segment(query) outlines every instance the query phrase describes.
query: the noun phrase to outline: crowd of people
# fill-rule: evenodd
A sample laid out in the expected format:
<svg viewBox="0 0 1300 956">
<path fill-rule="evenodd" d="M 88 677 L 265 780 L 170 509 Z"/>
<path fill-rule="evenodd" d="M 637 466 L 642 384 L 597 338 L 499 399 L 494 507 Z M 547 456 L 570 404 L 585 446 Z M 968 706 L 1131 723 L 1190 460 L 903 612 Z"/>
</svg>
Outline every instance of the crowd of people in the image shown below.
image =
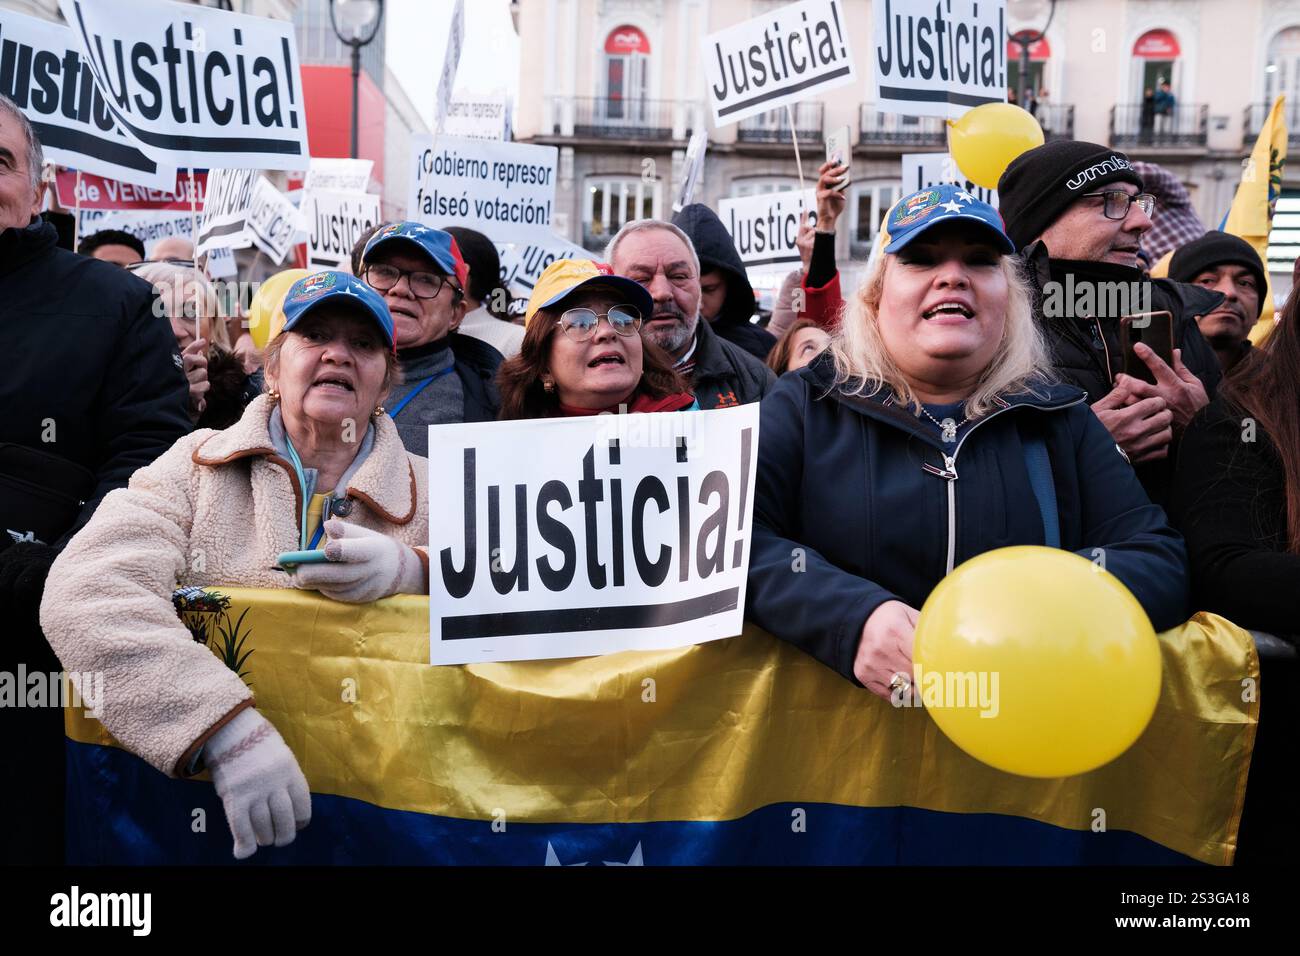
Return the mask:
<svg viewBox="0 0 1300 956">
<path fill-rule="evenodd" d="M 294 757 L 238 676 L 192 639 L 171 604 L 176 586 L 298 587 L 351 603 L 428 590 L 428 425 L 628 412 L 672 413 L 762 404 L 746 617 L 881 698 L 910 681 L 913 633 L 927 594 L 959 563 L 997 547 L 1044 544 L 1103 560 L 1162 630 L 1206 610 L 1294 642 L 1300 546 L 1300 298 L 1292 294 L 1260 347 L 1246 338 L 1263 310 L 1267 272 L 1249 243 L 1213 230 L 1178 246 L 1165 279 L 1149 279 L 1139 255 L 1161 209 L 1123 153 L 1090 142 L 1056 141 L 1021 154 L 999 181 L 1000 212 L 955 185 L 905 195 L 890 211 L 859 287 L 842 291 L 834 252 L 842 170 L 829 162 L 819 170 L 816 223 L 799 238 L 806 259 L 788 281 L 769 327 L 754 322 L 755 296 L 725 227 L 707 206 L 689 205 L 671 220 L 627 222 L 598 260 L 557 260 L 539 277 L 519 325 L 509 320 L 493 243 L 466 227 L 385 222 L 358 242 L 350 271 L 317 272 L 295 282 L 283 299 L 283 326 L 257 351 L 189 255 L 146 258 L 130 234 L 96 233 L 71 253 L 41 216 L 41 144 L 20 111 L 0 97 L 0 291 L 5 302 L 0 341 L 15 364 L 0 386 L 0 503 L 8 532 L 0 542 L 0 608 L 12 628 L 4 666 L 106 674 L 101 720 L 123 746 L 169 776 L 211 771 L 240 856 L 289 842 L 310 817 L 309 789 Z M 56 852 L 62 773 L 58 715 L 31 711 L 11 734 L 26 779 L 6 789 L 2 811 L 29 822 L 10 849 L 17 859 L 49 859 Z M 1133 345 L 1141 370 L 1125 363 L 1122 315 L 1061 302 L 1060 291 L 1107 284 L 1138 289 L 1149 314 L 1169 313 L 1172 355 Z M 326 562 L 277 570 L 278 552 L 323 548 Z"/>
</svg>

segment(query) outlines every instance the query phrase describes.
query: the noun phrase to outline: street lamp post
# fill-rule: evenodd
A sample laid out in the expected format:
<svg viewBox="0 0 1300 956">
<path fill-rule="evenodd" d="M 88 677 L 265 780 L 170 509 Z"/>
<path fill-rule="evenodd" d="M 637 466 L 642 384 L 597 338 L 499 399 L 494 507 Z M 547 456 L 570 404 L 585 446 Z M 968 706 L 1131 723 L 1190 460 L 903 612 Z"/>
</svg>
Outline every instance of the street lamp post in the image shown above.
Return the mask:
<svg viewBox="0 0 1300 956">
<path fill-rule="evenodd" d="M 362 49 L 374 40 L 382 21 L 383 9 L 383 0 L 329 0 L 329 8 L 332 27 L 340 42 L 350 47 L 352 92 L 350 157 L 357 158 L 358 148 L 359 81 Z"/>
<path fill-rule="evenodd" d="M 1019 104 L 1023 109 L 1028 101 L 1030 85 L 1030 47 L 1044 39 L 1054 16 L 1056 0 L 1049 0 L 1050 4 L 1046 24 L 1039 30 L 1023 29 L 1009 35 L 1009 40 L 1019 47 L 1020 74 L 1018 92 Z M 1026 19 L 1035 19 L 1042 14 L 1043 0 L 1020 0 L 1012 5 L 1014 9 Z"/>
</svg>

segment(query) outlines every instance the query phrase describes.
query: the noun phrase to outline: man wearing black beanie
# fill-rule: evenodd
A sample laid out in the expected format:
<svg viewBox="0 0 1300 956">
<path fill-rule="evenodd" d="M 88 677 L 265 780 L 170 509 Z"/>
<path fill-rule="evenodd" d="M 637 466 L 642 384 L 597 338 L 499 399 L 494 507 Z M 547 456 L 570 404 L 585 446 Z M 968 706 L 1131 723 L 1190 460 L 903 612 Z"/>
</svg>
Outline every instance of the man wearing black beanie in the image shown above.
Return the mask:
<svg viewBox="0 0 1300 956">
<path fill-rule="evenodd" d="M 1213 348 L 1225 374 L 1251 351 L 1248 333 L 1262 314 L 1267 288 L 1264 266 L 1256 250 L 1243 239 L 1220 231 L 1209 231 L 1199 238 L 1178 248 L 1170 260 L 1168 274 L 1171 279 L 1223 293 L 1223 302 L 1212 311 L 1199 318 L 1200 331 Z"/>
<path fill-rule="evenodd" d="M 1134 466 L 1152 500 L 1163 505 L 1168 495 L 1174 439 L 1214 392 L 1222 373 L 1214 353 L 1197 328 L 1197 317 L 1213 311 L 1223 297 L 1218 293 L 1166 279 L 1149 280 L 1140 271 L 1138 257 L 1142 235 L 1151 228 L 1155 200 L 1142 193 L 1142 180 L 1123 153 L 1094 143 L 1066 140 L 1049 143 L 1023 153 L 1009 165 L 998 183 L 1000 210 L 1009 234 L 1020 250 L 1037 295 L 1036 317 L 1053 353 L 1055 371 L 1062 380 L 1085 390 L 1096 414 Z M 1172 368 L 1142 344 L 1135 351 L 1153 372 L 1155 385 L 1123 374 L 1119 319 L 1129 313 L 1169 311 L 1173 316 L 1174 362 Z"/>
</svg>

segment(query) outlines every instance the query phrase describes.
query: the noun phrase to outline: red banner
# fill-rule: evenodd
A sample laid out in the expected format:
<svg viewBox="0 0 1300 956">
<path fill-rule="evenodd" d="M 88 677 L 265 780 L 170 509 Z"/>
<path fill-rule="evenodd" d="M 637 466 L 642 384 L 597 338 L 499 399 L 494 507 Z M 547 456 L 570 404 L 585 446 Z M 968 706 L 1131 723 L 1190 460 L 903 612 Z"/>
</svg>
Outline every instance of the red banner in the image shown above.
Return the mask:
<svg viewBox="0 0 1300 956">
<path fill-rule="evenodd" d="M 175 186 L 170 190 L 151 189 L 82 172 L 80 188 L 80 209 L 85 210 L 187 210 L 191 208 L 190 191 L 190 178 L 188 170 L 178 171 Z M 59 203 L 64 209 L 71 210 L 77 207 L 77 171 L 59 168 L 56 175 L 56 185 Z M 196 172 L 194 176 L 195 208 L 202 209 L 206 193 L 207 172 Z"/>
</svg>

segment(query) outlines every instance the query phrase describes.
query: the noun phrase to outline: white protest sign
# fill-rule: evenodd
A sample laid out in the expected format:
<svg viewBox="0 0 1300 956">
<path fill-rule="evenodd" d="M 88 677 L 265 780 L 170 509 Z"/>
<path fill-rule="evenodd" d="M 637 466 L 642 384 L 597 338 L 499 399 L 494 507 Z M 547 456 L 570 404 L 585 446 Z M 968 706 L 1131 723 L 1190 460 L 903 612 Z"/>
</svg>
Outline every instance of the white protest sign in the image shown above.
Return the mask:
<svg viewBox="0 0 1300 956">
<path fill-rule="evenodd" d="M 177 167 L 254 167 L 262 169 L 305 169 L 308 164 L 307 126 L 293 21 L 243 15 L 195 4 L 174 3 L 163 0 L 60 0 L 59 4 L 113 116 L 150 156 Z"/>
<path fill-rule="evenodd" d="M 258 172 L 253 169 L 213 169 L 209 172 L 207 193 L 199 223 L 199 232 L 196 244 L 196 256 L 216 247 L 245 248 L 252 243 L 245 231 L 247 217 Z"/>
<path fill-rule="evenodd" d="M 448 111 L 463 46 L 465 30 L 464 19 L 464 0 L 455 0 L 442 69 L 436 96 L 434 130 L 435 135 L 443 131 L 443 124 Z"/>
<path fill-rule="evenodd" d="M 136 210 L 82 210 L 78 235 L 84 238 L 97 232 L 109 229 L 121 230 L 130 233 L 140 240 L 145 247 L 146 259 L 150 256 L 157 243 L 169 238 L 180 237 L 193 240 L 193 222 L 189 211 L 169 210 L 140 211 Z"/>
<path fill-rule="evenodd" d="M 440 505 L 430 510 L 430 659 L 433 664 L 560 658 L 682 646 L 735 635 L 741 632 L 751 537 L 755 465 L 759 436 L 758 407 L 748 405 L 730 409 L 431 426 L 429 498 Z"/>
<path fill-rule="evenodd" d="M 879 0 L 873 3 L 873 51 L 875 99 L 879 110 L 915 116 L 937 116 L 957 119 L 969 109 L 985 103 L 1006 101 L 1007 90 L 1006 59 L 1005 0 L 947 0 L 946 5 L 929 0 Z"/>
<path fill-rule="evenodd" d="M 998 202 L 997 192 L 977 185 L 965 178 L 957 167 L 949 153 L 918 153 L 901 155 L 902 194 L 907 195 L 922 189 L 944 183 L 956 183 L 978 199 L 997 208 Z"/>
<path fill-rule="evenodd" d="M 514 294 L 526 298 L 531 295 L 537 279 L 546 268 L 558 259 L 592 258 L 592 253 L 584 248 L 552 235 L 548 241 L 525 244 L 497 245 L 500 262 L 502 284 Z"/>
<path fill-rule="evenodd" d="M 317 190 L 339 192 L 351 192 L 364 193 L 368 187 L 373 167 L 373 160 L 366 159 L 325 158 L 312 157 L 303 184 L 303 190 L 307 192 Z"/>
<path fill-rule="evenodd" d="M 226 248 L 217 248 L 209 251 L 204 263 L 205 270 L 211 279 L 216 279 L 234 278 L 238 272 L 233 250 Z"/>
<path fill-rule="evenodd" d="M 286 197 L 264 176 L 258 176 L 254 187 L 246 220 L 246 230 L 253 243 L 267 255 L 278 267 L 294 244 L 294 238 L 299 226 L 299 213 L 297 207 Z"/>
<path fill-rule="evenodd" d="M 430 136 L 412 137 L 414 168 L 411 178 L 407 217 L 437 229 L 451 223 L 480 231 L 496 242 L 544 241 L 551 235 L 559 151 L 554 147 L 463 139 L 441 136 L 434 142 Z"/>
<path fill-rule="evenodd" d="M 691 203 L 699 180 L 707 147 L 708 135 L 707 131 L 702 129 L 694 132 L 690 139 L 683 163 L 681 187 L 672 206 L 675 213 Z"/>
<path fill-rule="evenodd" d="M 103 176 L 109 179 L 159 189 L 171 188 L 175 182 L 175 168 L 150 156 L 118 126 L 81 55 L 76 39 L 69 28 L 0 8 L 0 41 L 3 45 L 3 65 L 0 69 L 0 87 L 27 117 L 42 144 L 46 161 Z"/>
<path fill-rule="evenodd" d="M 856 81 L 856 73 L 849 45 L 842 0 L 804 0 L 777 9 L 703 38 L 705 76 L 715 128 L 786 105 L 810 99 L 830 90 Z"/>
<path fill-rule="evenodd" d="M 718 216 L 728 231 L 745 267 L 800 263 L 800 254 L 796 244 L 802 211 L 808 211 L 810 225 L 816 225 L 816 206 L 815 189 L 803 191 L 784 191 L 739 198 L 722 199 L 719 203 Z"/>
<path fill-rule="evenodd" d="M 444 134 L 461 138 L 499 140 L 507 139 L 508 104 L 505 96 L 479 97 L 458 93 L 449 105 L 441 129 Z"/>
<path fill-rule="evenodd" d="M 380 196 L 365 193 L 313 190 L 304 193 L 302 212 L 308 234 L 308 268 L 312 270 L 334 269 L 351 272 L 351 251 L 363 232 L 381 223 Z"/>
</svg>

